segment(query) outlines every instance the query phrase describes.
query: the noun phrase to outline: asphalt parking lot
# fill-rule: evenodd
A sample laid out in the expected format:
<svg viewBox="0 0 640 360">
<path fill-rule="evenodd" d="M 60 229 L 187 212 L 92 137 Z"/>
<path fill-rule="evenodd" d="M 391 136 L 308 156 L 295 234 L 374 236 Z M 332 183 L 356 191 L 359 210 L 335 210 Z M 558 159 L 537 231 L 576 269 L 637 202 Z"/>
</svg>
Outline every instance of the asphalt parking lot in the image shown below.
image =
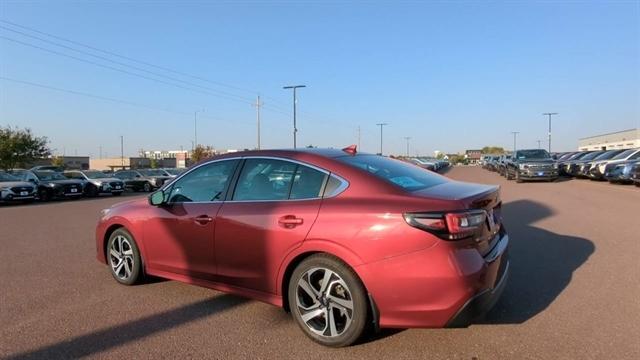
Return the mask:
<svg viewBox="0 0 640 360">
<path fill-rule="evenodd" d="M 107 198 L 0 207 L 1 255 L 1 310 L 0 355 L 4 358 L 74 358 L 83 356 L 97 358 L 332 358 L 378 358 L 411 359 L 419 358 L 488 359 L 640 359 L 640 194 L 640 189 L 632 186 L 617 186 L 585 180 L 516 184 L 478 167 L 455 167 L 445 175 L 455 179 L 501 185 L 505 223 L 511 237 L 512 274 L 503 297 L 486 319 L 465 329 L 432 329 L 386 330 L 366 342 L 344 349 L 326 349 L 307 339 L 288 315 L 276 307 L 176 282 L 159 280 L 133 287 L 118 286 L 106 267 L 95 261 L 94 230 L 99 210 L 126 198 Z"/>
</svg>

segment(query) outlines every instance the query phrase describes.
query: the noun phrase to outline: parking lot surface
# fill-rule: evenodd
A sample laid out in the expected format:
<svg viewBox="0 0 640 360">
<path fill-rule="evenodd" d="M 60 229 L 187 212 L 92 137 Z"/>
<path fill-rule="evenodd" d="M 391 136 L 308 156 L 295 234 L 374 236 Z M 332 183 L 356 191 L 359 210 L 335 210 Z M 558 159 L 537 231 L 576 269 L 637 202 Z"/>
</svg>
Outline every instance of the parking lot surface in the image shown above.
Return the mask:
<svg viewBox="0 0 640 360">
<path fill-rule="evenodd" d="M 99 210 L 127 198 L 106 198 L 0 207 L 1 283 L 0 354 L 3 358 L 40 359 L 88 357 L 97 358 L 260 358 L 349 359 L 360 358 L 429 359 L 640 359 L 640 189 L 630 186 L 617 186 L 585 180 L 516 184 L 478 167 L 455 167 L 445 174 L 453 179 L 502 185 L 504 220 L 511 238 L 512 273 L 502 299 L 485 319 L 465 329 L 431 329 L 385 330 L 374 338 L 349 348 L 329 349 L 317 345 L 305 337 L 290 317 L 279 308 L 206 289 L 170 281 L 157 280 L 134 287 L 121 286 L 114 281 L 106 267 L 95 260 L 94 229 Z"/>
</svg>

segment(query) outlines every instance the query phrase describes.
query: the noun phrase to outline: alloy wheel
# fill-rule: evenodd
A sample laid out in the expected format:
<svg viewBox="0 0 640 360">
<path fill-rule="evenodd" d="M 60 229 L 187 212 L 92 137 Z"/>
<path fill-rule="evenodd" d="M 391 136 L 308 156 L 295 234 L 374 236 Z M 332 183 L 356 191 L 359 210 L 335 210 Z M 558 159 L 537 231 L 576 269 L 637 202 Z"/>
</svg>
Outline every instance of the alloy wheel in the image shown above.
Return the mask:
<svg viewBox="0 0 640 360">
<path fill-rule="evenodd" d="M 109 250 L 110 265 L 115 276 L 122 280 L 126 281 L 131 277 L 135 264 L 133 248 L 132 247 L 129 239 L 121 235 L 117 235 L 114 239 Z"/>
<path fill-rule="evenodd" d="M 324 337 L 336 337 L 342 335 L 351 325 L 354 313 L 354 302 L 349 288 L 344 280 L 335 272 L 326 268 L 315 267 L 309 270 L 302 275 L 298 282 L 296 292 L 296 306 L 303 322 L 311 332 Z"/>
</svg>

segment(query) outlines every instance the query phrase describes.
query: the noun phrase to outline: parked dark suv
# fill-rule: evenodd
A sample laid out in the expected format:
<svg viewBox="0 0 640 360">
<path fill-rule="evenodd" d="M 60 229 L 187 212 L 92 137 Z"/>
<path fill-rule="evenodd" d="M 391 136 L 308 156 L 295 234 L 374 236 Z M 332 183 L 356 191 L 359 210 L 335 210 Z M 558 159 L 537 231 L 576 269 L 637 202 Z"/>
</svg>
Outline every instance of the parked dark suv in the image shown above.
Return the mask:
<svg viewBox="0 0 640 360">
<path fill-rule="evenodd" d="M 41 201 L 47 201 L 56 198 L 80 198 L 83 194 L 83 184 L 81 181 L 68 179 L 61 173 L 48 170 L 39 171 L 21 170 L 17 170 L 12 172 L 13 175 L 24 181 L 30 182 L 36 185 L 38 196 Z"/>
<path fill-rule="evenodd" d="M 150 169 L 142 169 L 138 170 L 120 170 L 114 174 L 115 177 L 124 181 L 126 188 L 135 191 L 143 191 L 148 192 L 161 187 L 164 183 L 172 178 L 160 170 Z"/>
<path fill-rule="evenodd" d="M 124 181 L 113 177 L 100 171 L 94 170 L 74 170 L 70 171 L 65 171 L 64 174 L 67 178 L 83 181 L 84 183 L 84 193 L 88 196 L 94 197 L 104 193 L 119 196 L 125 189 Z"/>
<path fill-rule="evenodd" d="M 24 181 L 14 176 L 3 171 L 0 171 L 0 203 L 7 202 L 29 202 L 34 200 L 36 195 L 36 188 L 34 184 Z"/>
<path fill-rule="evenodd" d="M 558 167 L 556 162 L 552 159 L 547 151 L 542 149 L 526 149 L 524 150 L 517 150 L 513 155 L 511 161 L 507 165 L 507 172 L 506 176 L 508 180 L 514 179 L 518 182 L 529 180 L 536 180 L 553 181 L 558 178 Z"/>
</svg>

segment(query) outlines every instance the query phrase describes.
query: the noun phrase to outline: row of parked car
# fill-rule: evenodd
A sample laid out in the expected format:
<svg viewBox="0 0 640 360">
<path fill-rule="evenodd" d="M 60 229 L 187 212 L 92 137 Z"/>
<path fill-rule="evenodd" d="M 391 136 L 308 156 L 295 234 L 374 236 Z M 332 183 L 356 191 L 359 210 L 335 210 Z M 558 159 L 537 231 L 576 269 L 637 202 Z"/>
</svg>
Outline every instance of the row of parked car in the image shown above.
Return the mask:
<svg viewBox="0 0 640 360">
<path fill-rule="evenodd" d="M 143 169 L 121 170 L 113 172 L 94 170 L 70 170 L 66 171 L 58 167 L 52 166 L 40 166 L 29 169 L 15 169 L 8 171 L 0 171 L 0 203 L 17 202 L 48 201 L 54 199 L 70 199 L 84 197 L 96 197 L 102 194 L 108 194 L 119 197 L 124 191 L 139 191 L 150 192 L 161 187 L 166 182 L 171 180 L 181 173 L 182 169 L 167 168 L 163 169 Z"/>
<path fill-rule="evenodd" d="M 634 182 L 636 186 L 640 186 L 640 148 L 629 149 L 582 151 L 559 153 L 551 155 L 545 150 L 540 149 L 518 150 L 512 155 L 485 155 L 480 162 L 484 168 L 498 173 L 510 180 L 514 179 L 520 182 L 527 180 L 545 180 L 552 181 L 561 176 L 597 180 L 604 180 L 614 183 L 630 184 Z"/>
</svg>

